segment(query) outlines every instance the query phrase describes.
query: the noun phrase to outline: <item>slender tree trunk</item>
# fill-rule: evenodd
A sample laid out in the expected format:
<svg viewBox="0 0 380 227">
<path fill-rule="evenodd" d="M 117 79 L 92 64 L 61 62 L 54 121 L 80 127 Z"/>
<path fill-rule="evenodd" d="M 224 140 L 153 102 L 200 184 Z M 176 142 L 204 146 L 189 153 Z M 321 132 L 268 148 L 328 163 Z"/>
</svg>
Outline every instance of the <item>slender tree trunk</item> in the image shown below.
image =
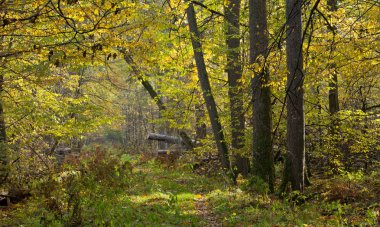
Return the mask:
<svg viewBox="0 0 380 227">
<path fill-rule="evenodd" d="M 0 185 L 6 181 L 7 175 L 7 170 L 6 166 L 8 162 L 6 151 L 6 129 L 4 116 L 3 103 L 2 96 L 3 92 L 3 88 L 4 76 L 0 74 Z"/>
<path fill-rule="evenodd" d="M 203 121 L 204 115 L 205 117 L 205 112 L 202 104 L 196 104 L 195 109 L 196 128 L 196 136 L 195 140 L 198 141 L 199 141 L 206 138 L 207 132 L 207 127 L 205 123 Z"/>
<path fill-rule="evenodd" d="M 343 162 L 346 167 L 349 162 L 348 161 L 349 154 L 349 150 L 345 148 L 346 144 L 341 142 L 341 136 L 339 135 L 340 131 L 338 118 L 336 113 L 339 112 L 339 108 L 338 85 L 338 75 L 335 61 L 328 65 L 330 72 L 331 72 L 329 80 L 329 91 L 328 96 L 329 108 L 329 112 L 331 117 L 331 121 L 329 129 L 329 132 L 332 139 L 333 147 L 335 147 L 336 155 L 342 155 L 338 153 L 343 153 L 344 158 Z M 335 37 L 336 29 L 334 25 L 331 26 L 330 29 L 333 34 L 333 38 L 332 42 L 330 46 L 330 59 L 334 59 L 334 54 L 336 47 L 335 41 Z M 335 13 L 337 10 L 337 0 L 328 0 L 327 5 L 328 3 L 328 9 L 331 13 Z"/>
<path fill-rule="evenodd" d="M 5 182 L 8 175 L 8 171 L 7 167 L 6 167 L 8 163 L 7 150 L 6 142 L 7 138 L 6 133 L 6 129 L 4 113 L 3 97 L 4 85 L 4 76 L 0 70 L 0 185 Z M 5 60 L 3 58 L 1 61 L 2 65 L 5 64 Z M 2 42 L 5 36 L 1 36 L 3 37 L 0 37 L 0 42 Z M 11 42 L 8 46 L 8 50 L 12 49 L 11 48 Z M 1 50 L 0 53 L 2 53 Z"/>
<path fill-rule="evenodd" d="M 240 54 L 240 28 L 239 24 L 240 6 L 240 0 L 228 0 L 225 9 L 226 37 L 227 49 L 227 62 L 226 69 L 228 76 L 230 106 L 231 128 L 231 144 L 234 151 L 234 160 L 232 161 L 233 169 L 237 176 L 240 172 L 243 176 L 247 176 L 249 171 L 249 159 L 244 157 L 238 151 L 244 147 L 245 139 L 245 121 L 243 103 L 243 96 L 241 79 L 242 75 L 242 68 Z"/>
<path fill-rule="evenodd" d="M 138 79 L 149 94 L 150 96 L 155 102 L 160 112 L 161 111 L 165 111 L 166 109 L 165 105 L 164 104 L 156 91 L 150 83 L 150 82 L 146 80 L 141 76 L 141 72 L 140 71 L 137 67 L 131 56 L 127 53 L 124 51 L 121 52 L 124 54 L 124 59 L 131 67 L 133 71 L 138 77 Z"/>
<path fill-rule="evenodd" d="M 135 63 L 130 55 L 124 51 L 120 51 L 124 54 L 124 60 L 129 64 L 136 75 L 138 75 L 138 78 L 143 86 L 149 94 L 150 96 L 155 102 L 158 108 L 160 113 L 166 110 L 166 107 L 156 91 L 153 87 L 148 80 L 146 80 L 141 76 L 141 72 L 140 71 L 137 67 Z M 188 145 L 194 146 L 188 138 L 191 138 L 184 131 L 180 131 L 180 135 L 182 139 L 188 141 Z M 165 148 L 166 150 L 166 146 L 164 143 Z"/>
<path fill-rule="evenodd" d="M 0 75 L 0 143 L 5 143 L 6 141 L 6 130 L 4 117 L 3 104 L 2 100 L 3 88 L 4 79 L 3 75 Z"/>
<path fill-rule="evenodd" d="M 338 82 L 337 73 L 335 72 L 332 73 L 329 84 L 329 111 L 331 115 L 333 115 L 339 111 L 339 107 L 338 92 Z M 333 66 L 334 68 L 336 67 L 334 66 Z"/>
<path fill-rule="evenodd" d="M 196 17 L 194 8 L 193 3 L 190 2 L 186 11 L 191 38 L 194 55 L 195 60 L 197 68 L 199 80 L 201 85 L 202 92 L 204 97 L 210 120 L 215 140 L 219 154 L 220 159 L 222 164 L 225 171 L 230 172 L 230 164 L 228 150 L 224 135 L 219 118 L 217 109 L 215 101 L 211 91 L 211 88 L 206 68 L 202 46 L 200 41 L 200 37 L 197 25 Z"/>
<path fill-rule="evenodd" d="M 331 115 L 333 115 L 337 112 L 339 111 L 338 87 L 338 79 L 336 69 L 336 64 L 332 63 L 330 66 L 332 73 L 329 84 L 329 111 Z M 328 5 L 329 11 L 334 12 L 338 11 L 337 10 L 337 0 L 328 0 Z M 330 55 L 333 57 L 333 53 L 335 49 L 335 30 L 333 30 L 334 36 L 333 42 L 331 45 Z M 334 27 L 330 28 L 334 29 Z"/>
<path fill-rule="evenodd" d="M 268 41 L 267 20 L 266 0 L 249 0 L 249 11 L 250 43 L 250 64 L 257 63 L 264 66 L 260 72 L 256 72 L 252 81 L 253 97 L 253 156 L 254 164 L 253 166 L 255 174 L 267 182 L 272 192 L 274 191 L 274 166 L 272 146 L 272 127 L 271 104 L 271 91 L 269 86 L 267 85 L 269 81 L 269 73 L 266 66 L 264 60 L 267 56 Z M 259 59 L 262 59 L 261 63 Z"/>
<path fill-rule="evenodd" d="M 286 49 L 288 74 L 287 79 L 287 89 L 286 93 L 287 97 L 287 144 L 288 148 L 287 157 L 287 163 L 289 172 L 287 179 L 284 179 L 284 182 L 291 181 L 292 190 L 298 190 L 303 192 L 305 179 L 304 180 L 305 164 L 305 131 L 304 108 L 304 94 L 303 85 L 304 79 L 302 45 L 302 23 L 301 12 L 302 1 L 298 0 L 287 0 L 286 5 L 287 31 Z"/>
</svg>

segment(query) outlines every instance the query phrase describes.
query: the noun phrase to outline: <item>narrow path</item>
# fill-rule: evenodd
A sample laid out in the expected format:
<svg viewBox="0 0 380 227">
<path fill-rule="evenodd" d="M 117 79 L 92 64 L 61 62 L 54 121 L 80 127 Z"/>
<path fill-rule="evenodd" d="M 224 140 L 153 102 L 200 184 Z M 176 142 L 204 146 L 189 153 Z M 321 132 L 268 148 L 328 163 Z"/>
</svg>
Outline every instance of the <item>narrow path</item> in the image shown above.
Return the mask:
<svg viewBox="0 0 380 227">
<path fill-rule="evenodd" d="M 205 226 L 211 226 L 213 227 L 218 226 L 222 226 L 222 224 L 218 223 L 217 219 L 210 209 L 209 208 L 207 202 L 207 200 L 203 194 L 202 197 L 195 199 L 195 206 L 198 213 L 201 216 L 205 223 Z"/>
</svg>

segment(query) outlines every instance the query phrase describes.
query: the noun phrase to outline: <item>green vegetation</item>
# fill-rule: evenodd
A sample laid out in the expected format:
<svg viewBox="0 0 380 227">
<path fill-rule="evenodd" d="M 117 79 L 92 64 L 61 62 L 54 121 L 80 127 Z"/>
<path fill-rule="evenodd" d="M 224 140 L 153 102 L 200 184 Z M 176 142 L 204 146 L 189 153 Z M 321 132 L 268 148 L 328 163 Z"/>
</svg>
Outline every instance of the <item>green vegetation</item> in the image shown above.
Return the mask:
<svg viewBox="0 0 380 227">
<path fill-rule="evenodd" d="M 308 225 L 315 226 L 366 225 L 373 226 L 377 224 L 380 206 L 379 191 L 380 181 L 379 173 L 374 172 L 370 175 L 365 175 L 361 172 L 343 174 L 332 179 L 317 179 L 301 198 L 291 193 L 280 199 L 274 195 L 268 195 L 268 186 L 262 182 L 263 186 L 250 187 L 247 180 L 238 179 L 238 186 L 230 186 L 222 176 L 213 175 L 209 177 L 193 173 L 184 156 L 174 167 L 167 167 L 152 157 L 123 155 L 119 152 L 100 150 L 94 152 L 86 152 L 77 160 L 68 160 L 61 171 L 44 179 L 33 179 L 32 197 L 1 211 L 2 219 L 1 226 L 80 226 L 208 226 L 214 224 L 222 224 L 226 226 L 271 226 Z"/>
<path fill-rule="evenodd" d="M 96 0 L 0 0 L 0 225 L 9 226 L 229 226 L 375 226 L 380 224 L 380 169 L 380 0 Z"/>
</svg>

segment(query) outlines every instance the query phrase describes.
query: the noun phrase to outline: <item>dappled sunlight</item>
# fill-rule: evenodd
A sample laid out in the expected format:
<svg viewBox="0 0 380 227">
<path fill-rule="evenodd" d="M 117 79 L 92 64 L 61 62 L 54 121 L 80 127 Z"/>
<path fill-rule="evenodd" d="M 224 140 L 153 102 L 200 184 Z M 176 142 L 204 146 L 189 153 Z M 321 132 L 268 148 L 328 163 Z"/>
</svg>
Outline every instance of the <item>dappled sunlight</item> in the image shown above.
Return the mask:
<svg viewBox="0 0 380 227">
<path fill-rule="evenodd" d="M 380 0 L 244 0 L 89 0 L 0 0 L 0 226 L 106 227 L 137 226 L 380 226 Z"/>
</svg>

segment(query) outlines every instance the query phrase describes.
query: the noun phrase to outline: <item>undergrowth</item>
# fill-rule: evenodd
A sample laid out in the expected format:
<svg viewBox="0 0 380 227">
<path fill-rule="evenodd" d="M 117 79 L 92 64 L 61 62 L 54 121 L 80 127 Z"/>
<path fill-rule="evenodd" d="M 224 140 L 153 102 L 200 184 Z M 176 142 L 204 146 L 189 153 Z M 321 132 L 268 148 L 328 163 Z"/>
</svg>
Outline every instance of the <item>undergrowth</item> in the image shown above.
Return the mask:
<svg viewBox="0 0 380 227">
<path fill-rule="evenodd" d="M 102 149 L 85 152 L 79 156 L 66 158 L 65 163 L 54 173 L 35 182 L 29 199 L 1 210 L 1 226 L 207 226 L 215 224 L 230 226 L 338 226 L 346 225 L 373 226 L 379 225 L 380 191 L 380 177 L 378 172 L 364 174 L 363 172 L 345 173 L 332 179 L 326 179 L 322 176 L 313 178 L 313 185 L 307 189 L 302 203 L 295 202 L 290 194 L 281 199 L 277 196 L 269 194 L 265 184 L 255 179 L 247 180 L 239 179 L 237 186 L 230 186 L 221 175 L 206 176 L 193 173 L 186 160 L 179 160 L 176 165 L 167 166 L 146 155 L 132 156 L 118 152 L 110 152 Z M 217 223 L 212 223 L 200 214 L 200 209 L 206 209 Z M 206 203 L 199 203 L 200 199 L 206 199 Z"/>
</svg>

